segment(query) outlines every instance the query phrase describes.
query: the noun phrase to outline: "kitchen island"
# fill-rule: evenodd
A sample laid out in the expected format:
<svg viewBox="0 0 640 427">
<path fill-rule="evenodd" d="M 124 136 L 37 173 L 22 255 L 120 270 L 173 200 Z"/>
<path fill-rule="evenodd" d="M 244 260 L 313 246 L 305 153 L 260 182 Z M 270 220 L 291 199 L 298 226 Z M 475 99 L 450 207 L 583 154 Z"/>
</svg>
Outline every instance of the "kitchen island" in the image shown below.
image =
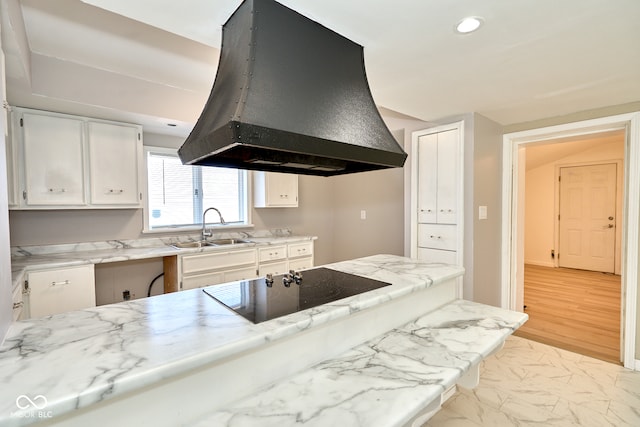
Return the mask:
<svg viewBox="0 0 640 427">
<path fill-rule="evenodd" d="M 464 273 L 461 267 L 430 263 L 389 255 L 378 255 L 350 261 L 340 262 L 325 267 L 388 282 L 389 286 L 258 324 L 253 324 L 221 305 L 198 289 L 14 323 L 0 351 L 0 425 L 97 425 L 107 418 L 112 425 L 190 425 L 253 395 L 263 389 L 339 356 L 453 302 L 460 297 L 457 279 Z M 520 314 L 500 328 L 494 347 L 527 318 Z M 456 367 L 459 377 L 465 372 Z"/>
</svg>

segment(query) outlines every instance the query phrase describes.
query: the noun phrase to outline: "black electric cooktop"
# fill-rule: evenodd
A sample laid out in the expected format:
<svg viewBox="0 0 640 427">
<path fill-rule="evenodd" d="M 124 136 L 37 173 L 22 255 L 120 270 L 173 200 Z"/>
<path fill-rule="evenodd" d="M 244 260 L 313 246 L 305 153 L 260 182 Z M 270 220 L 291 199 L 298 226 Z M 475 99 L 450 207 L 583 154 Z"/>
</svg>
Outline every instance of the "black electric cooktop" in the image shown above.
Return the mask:
<svg viewBox="0 0 640 427">
<path fill-rule="evenodd" d="M 358 294 L 390 285 L 389 283 L 325 268 L 316 268 L 299 272 L 292 272 L 285 274 L 210 286 L 203 289 L 204 292 L 237 313 L 254 323 L 258 323 Z"/>
</svg>

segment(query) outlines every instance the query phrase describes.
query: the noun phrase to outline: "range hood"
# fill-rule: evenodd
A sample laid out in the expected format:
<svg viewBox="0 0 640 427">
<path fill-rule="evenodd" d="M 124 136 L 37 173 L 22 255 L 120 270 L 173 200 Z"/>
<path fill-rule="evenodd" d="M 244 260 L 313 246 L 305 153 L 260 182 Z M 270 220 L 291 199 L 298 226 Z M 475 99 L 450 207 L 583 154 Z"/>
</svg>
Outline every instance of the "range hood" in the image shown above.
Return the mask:
<svg viewBox="0 0 640 427">
<path fill-rule="evenodd" d="M 211 94 L 197 123 L 179 151 L 179 157 L 186 164 L 328 176 L 403 166 L 407 155 L 395 140 L 382 120 L 371 95 L 365 73 L 363 47 L 273 0 L 245 0 L 224 24 L 219 66 Z"/>
</svg>

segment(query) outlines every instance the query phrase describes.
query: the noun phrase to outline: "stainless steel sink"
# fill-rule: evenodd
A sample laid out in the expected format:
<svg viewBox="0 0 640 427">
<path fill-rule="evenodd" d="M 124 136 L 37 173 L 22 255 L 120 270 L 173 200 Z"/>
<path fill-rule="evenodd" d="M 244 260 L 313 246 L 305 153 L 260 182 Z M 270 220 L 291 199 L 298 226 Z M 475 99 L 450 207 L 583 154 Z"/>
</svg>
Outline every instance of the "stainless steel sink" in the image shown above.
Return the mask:
<svg viewBox="0 0 640 427">
<path fill-rule="evenodd" d="M 206 241 L 209 243 L 216 246 L 225 245 L 241 244 L 246 243 L 253 243 L 249 240 L 243 239 L 238 239 L 229 238 L 225 239 L 217 239 Z"/>
<path fill-rule="evenodd" d="M 176 243 L 169 245 L 177 249 L 183 249 L 198 248 L 214 246 L 221 246 L 238 244 L 249 243 L 253 243 L 249 240 L 241 239 L 225 238 L 227 239 L 218 239 L 202 241 L 182 242 Z"/>
<path fill-rule="evenodd" d="M 171 244 L 171 246 L 177 249 L 198 248 L 210 246 L 216 246 L 211 243 L 206 241 L 197 241 L 193 242 L 182 242 Z"/>
</svg>

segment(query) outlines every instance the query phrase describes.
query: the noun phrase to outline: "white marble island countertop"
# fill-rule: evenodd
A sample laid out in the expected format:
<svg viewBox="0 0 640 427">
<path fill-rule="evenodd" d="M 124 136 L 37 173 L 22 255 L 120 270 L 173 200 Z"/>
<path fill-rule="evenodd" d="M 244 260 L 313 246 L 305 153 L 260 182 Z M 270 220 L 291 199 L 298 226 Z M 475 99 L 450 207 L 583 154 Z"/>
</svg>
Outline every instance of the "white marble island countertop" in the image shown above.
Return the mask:
<svg viewBox="0 0 640 427">
<path fill-rule="evenodd" d="M 327 267 L 392 283 L 386 287 L 255 325 L 220 305 L 198 289 L 13 323 L 0 352 L 0 425 L 25 425 L 44 420 L 33 416 L 33 406 L 46 402 L 44 415 L 56 418 L 80 409 L 124 395 L 221 359 L 257 348 L 301 332 L 428 288 L 460 276 L 464 271 L 459 267 L 417 261 L 391 255 L 378 255 L 332 264 Z M 22 402 L 27 396 L 32 403 Z"/>
</svg>

